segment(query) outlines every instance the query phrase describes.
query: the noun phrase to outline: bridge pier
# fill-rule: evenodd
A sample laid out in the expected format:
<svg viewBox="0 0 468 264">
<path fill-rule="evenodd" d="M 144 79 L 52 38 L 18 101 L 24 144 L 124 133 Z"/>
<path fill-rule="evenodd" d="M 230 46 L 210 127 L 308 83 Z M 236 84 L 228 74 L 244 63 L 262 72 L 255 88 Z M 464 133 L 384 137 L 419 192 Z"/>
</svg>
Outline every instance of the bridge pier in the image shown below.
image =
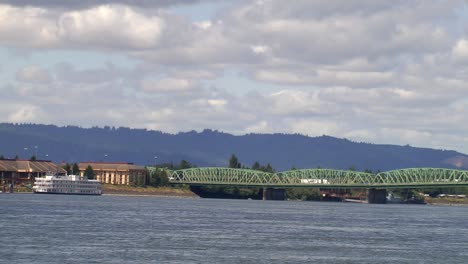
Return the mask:
<svg viewBox="0 0 468 264">
<path fill-rule="evenodd" d="M 285 200 L 285 189 L 269 188 L 263 188 L 263 195 L 262 193 L 263 200 Z"/>
<path fill-rule="evenodd" d="M 369 189 L 367 199 L 369 204 L 385 204 L 386 202 L 387 190 L 385 189 Z"/>
</svg>

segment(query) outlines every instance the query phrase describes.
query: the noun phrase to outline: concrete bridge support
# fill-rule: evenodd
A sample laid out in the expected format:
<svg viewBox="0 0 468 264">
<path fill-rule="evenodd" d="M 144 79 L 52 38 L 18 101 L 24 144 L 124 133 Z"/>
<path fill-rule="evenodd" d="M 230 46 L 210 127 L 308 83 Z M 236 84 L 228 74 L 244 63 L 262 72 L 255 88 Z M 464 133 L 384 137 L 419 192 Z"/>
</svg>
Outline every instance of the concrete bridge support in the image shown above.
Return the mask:
<svg viewBox="0 0 468 264">
<path fill-rule="evenodd" d="M 285 200 L 285 189 L 269 188 L 263 188 L 263 200 Z"/>
<path fill-rule="evenodd" d="M 386 202 L 387 190 L 385 189 L 369 189 L 367 199 L 369 204 L 385 204 Z"/>
</svg>

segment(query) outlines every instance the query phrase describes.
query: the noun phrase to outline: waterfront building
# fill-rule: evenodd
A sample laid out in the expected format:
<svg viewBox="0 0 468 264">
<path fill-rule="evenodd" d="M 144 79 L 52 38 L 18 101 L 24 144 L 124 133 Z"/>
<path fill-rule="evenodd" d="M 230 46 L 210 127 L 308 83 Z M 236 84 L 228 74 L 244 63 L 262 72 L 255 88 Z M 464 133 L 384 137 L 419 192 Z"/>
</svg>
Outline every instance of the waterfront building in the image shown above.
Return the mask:
<svg viewBox="0 0 468 264">
<path fill-rule="evenodd" d="M 37 160 L 33 161 L 27 160 L 3 159 L 0 159 L 0 178 L 3 183 L 20 183 L 31 182 L 34 178 L 39 177 L 45 176 L 47 174 L 62 175 L 66 175 L 66 171 L 59 166 L 48 160 Z"/>
<path fill-rule="evenodd" d="M 81 176 L 84 176 L 85 169 L 89 166 L 91 166 L 96 176 L 96 180 L 100 181 L 101 183 L 105 183 L 123 185 L 142 185 L 146 184 L 147 178 L 147 171 L 145 167 L 141 166 L 134 165 L 133 163 L 117 162 L 82 162 L 78 164 Z"/>
</svg>

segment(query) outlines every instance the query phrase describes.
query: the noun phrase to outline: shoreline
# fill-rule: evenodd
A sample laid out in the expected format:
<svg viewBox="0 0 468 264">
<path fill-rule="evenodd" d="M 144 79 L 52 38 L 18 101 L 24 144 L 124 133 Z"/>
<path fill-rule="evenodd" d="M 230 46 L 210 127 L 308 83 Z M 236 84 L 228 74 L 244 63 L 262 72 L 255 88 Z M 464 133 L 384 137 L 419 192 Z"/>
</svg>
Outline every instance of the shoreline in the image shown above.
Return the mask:
<svg viewBox="0 0 468 264">
<path fill-rule="evenodd" d="M 467 202 L 459 203 L 455 203 L 439 202 L 428 202 L 425 204 L 429 205 L 444 206 L 468 206 L 468 200 Z"/>
<path fill-rule="evenodd" d="M 427 205 L 432 206 L 468 206 L 468 203 L 427 203 Z"/>
<path fill-rule="evenodd" d="M 166 186 L 162 187 L 144 186 L 115 185 L 109 184 L 102 184 L 102 195 L 127 196 L 138 196 L 173 197 L 177 197 L 200 198 L 192 192 L 187 188 L 182 188 Z M 32 190 L 23 186 L 19 186 L 14 189 L 13 194 L 33 194 Z M 0 195 L 5 194 L 10 194 L 10 192 L 0 192 Z"/>
<path fill-rule="evenodd" d="M 107 193 L 107 192 L 102 194 L 102 196 L 111 196 L 134 197 L 161 197 L 159 198 L 168 197 L 174 198 L 193 199 L 199 199 L 203 198 L 193 194 L 177 194 L 171 193 L 173 194 L 153 193 L 141 193 L 119 192 L 113 192 Z M 428 202 L 422 205 L 435 206 L 468 206 L 468 201 L 458 202 L 453 203 L 442 201 L 444 202 Z M 12 193 L 6 192 L 0 192 L 0 195 L 4 194 L 8 195 L 9 194 L 35 194 L 32 192 L 16 192 Z M 343 201 L 346 203 L 354 203 L 367 204 L 366 201 L 359 202 L 355 202 Z M 329 202 L 327 201 L 314 201 L 317 202 Z M 300 200 L 294 200 L 297 201 L 302 201 Z"/>
<path fill-rule="evenodd" d="M 462 199 L 444 198 L 426 198 L 425 201 L 428 205 L 435 205 L 454 206 L 468 206 L 468 199 Z"/>
<path fill-rule="evenodd" d="M 128 196 L 148 196 L 171 197 L 199 197 L 188 189 L 171 187 L 159 187 L 145 186 L 141 187 L 124 185 L 119 185 L 103 184 L 102 187 L 103 195 Z"/>
<path fill-rule="evenodd" d="M 167 194 L 156 194 L 150 193 L 146 194 L 142 193 L 127 193 L 123 192 L 121 193 L 115 192 L 117 193 L 102 193 L 103 196 L 151 196 L 170 197 L 180 197 L 195 198 L 199 198 L 199 196 L 193 195 L 187 195 Z M 15 192 L 11 193 L 7 192 L 0 192 L 0 196 L 2 194 L 34 194 L 34 192 L 25 192 L 21 191 L 19 192 Z M 55 193 L 49 193 L 52 194 L 57 194 Z M 69 194 L 72 195 L 74 194 Z"/>
<path fill-rule="evenodd" d="M 102 196 L 113 196 L 132 197 L 164 197 L 179 198 L 196 199 L 201 198 L 198 196 L 192 196 L 178 195 L 174 195 L 166 194 L 168 195 L 162 194 L 138 194 L 120 193 L 103 193 Z"/>
<path fill-rule="evenodd" d="M 164 197 L 187 198 L 202 198 L 191 191 L 187 188 L 181 188 L 165 186 L 161 187 L 143 186 L 141 187 L 124 185 L 119 185 L 103 184 L 102 187 L 103 191 L 102 196 L 116 196 L 139 197 Z M 433 198 L 426 198 L 425 201 L 426 205 L 441 206 L 468 206 L 468 199 Z M 20 190 L 16 189 L 14 194 L 33 194 L 32 191 L 21 188 Z M 352 200 L 348 201 L 342 201 L 349 203 L 366 203 L 366 201 L 357 201 Z M 11 194 L 8 192 L 0 192 L 0 195 L 5 194 Z"/>
</svg>

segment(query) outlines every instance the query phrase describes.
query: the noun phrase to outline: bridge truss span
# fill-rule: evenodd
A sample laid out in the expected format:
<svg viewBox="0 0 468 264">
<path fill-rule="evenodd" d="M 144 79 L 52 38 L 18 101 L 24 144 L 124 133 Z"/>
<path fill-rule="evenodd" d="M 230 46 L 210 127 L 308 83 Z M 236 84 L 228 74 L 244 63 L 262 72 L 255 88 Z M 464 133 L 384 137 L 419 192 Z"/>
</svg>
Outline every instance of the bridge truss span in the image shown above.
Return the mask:
<svg viewBox="0 0 468 264">
<path fill-rule="evenodd" d="M 294 170 L 276 173 L 271 173 L 246 169 L 221 168 L 215 167 L 206 167 L 204 168 L 194 168 L 174 171 L 171 175 L 170 180 L 173 183 L 180 183 L 194 185 L 226 185 L 256 187 L 320 187 L 324 188 L 349 187 L 361 187 L 365 186 L 373 179 L 372 174 L 352 171 L 344 171 L 328 169 L 314 169 Z"/>
<path fill-rule="evenodd" d="M 195 185 L 235 185 L 265 185 L 272 181 L 270 173 L 246 169 L 239 169 L 215 167 L 205 167 L 203 168 L 193 168 L 174 171 L 171 175 L 170 182 L 175 183 L 185 183 Z"/>
<path fill-rule="evenodd" d="M 200 185 L 215 185 L 257 187 L 269 187 L 276 188 L 299 187 L 334 188 L 408 188 L 419 187 L 423 188 L 442 187 L 468 186 L 468 171 L 438 168 L 411 168 L 388 171 L 375 174 L 353 171 L 326 169 L 307 169 L 293 170 L 275 173 L 271 173 L 247 169 L 241 169 L 214 167 L 206 167 L 202 168 L 194 168 L 171 171 L 169 179 L 171 183 L 179 184 Z"/>
<path fill-rule="evenodd" d="M 278 173 L 281 177 L 281 178 L 285 179 L 285 183 L 295 186 L 305 187 L 309 186 L 328 187 L 332 188 L 339 187 L 351 186 L 356 187 L 362 186 L 367 184 L 373 179 L 372 174 L 361 172 L 341 170 L 325 169 L 303 169 L 299 170 L 292 170 Z"/>
<path fill-rule="evenodd" d="M 459 170 L 440 168 L 407 168 L 388 171 L 379 173 L 375 176 L 377 183 L 384 185 L 393 186 L 412 186 L 416 187 L 420 186 L 429 187 L 453 187 L 458 185 L 463 186 L 468 186 L 468 171 L 464 170 Z"/>
</svg>

